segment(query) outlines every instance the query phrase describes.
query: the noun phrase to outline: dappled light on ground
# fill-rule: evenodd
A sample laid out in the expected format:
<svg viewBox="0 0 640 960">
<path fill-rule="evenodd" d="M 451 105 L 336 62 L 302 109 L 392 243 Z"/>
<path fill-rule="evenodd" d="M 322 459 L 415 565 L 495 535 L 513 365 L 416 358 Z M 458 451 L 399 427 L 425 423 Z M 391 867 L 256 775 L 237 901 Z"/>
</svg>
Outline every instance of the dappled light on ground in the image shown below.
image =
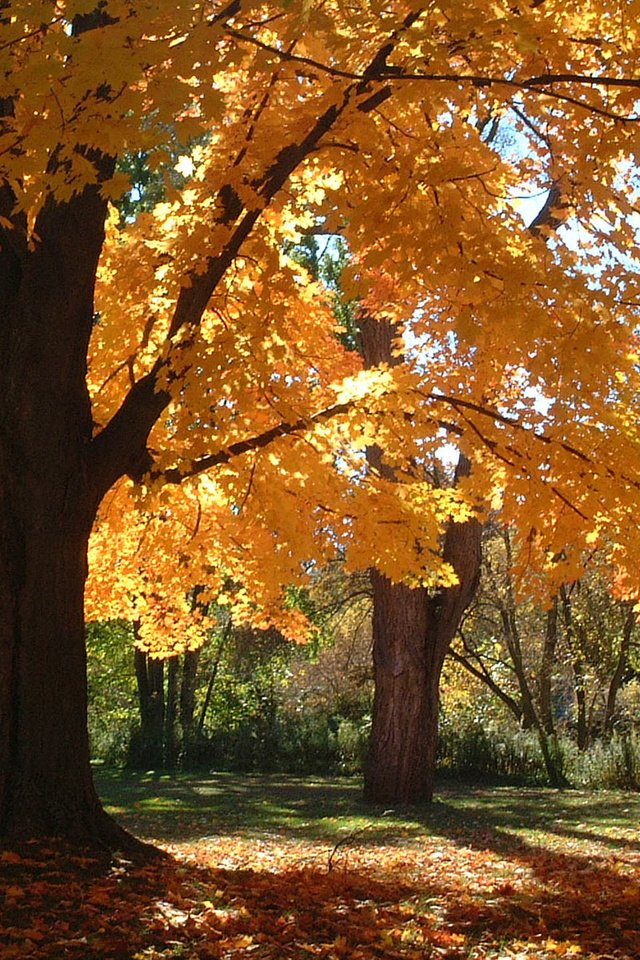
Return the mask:
<svg viewBox="0 0 640 960">
<path fill-rule="evenodd" d="M 248 825 L 231 831 L 225 814 L 243 815 L 238 793 L 228 790 L 207 834 L 195 839 L 187 817 L 182 838 L 172 821 L 181 805 L 186 809 L 198 787 L 172 784 L 174 806 L 165 805 L 166 832 L 173 831 L 174 841 L 163 845 L 171 855 L 167 860 L 140 867 L 120 858 L 99 860 L 61 847 L 30 844 L 0 852 L 0 902 L 4 902 L 0 940 L 1 958 L 128 960 L 277 960 L 281 958 L 339 960 L 423 960 L 427 957 L 478 960 L 572 957 L 588 960 L 636 960 L 640 953 L 640 850 L 635 830 L 638 796 L 608 795 L 603 799 L 544 791 L 453 791 L 432 808 L 421 811 L 366 811 L 348 785 L 310 784 L 271 781 L 271 792 L 265 778 L 248 783 L 244 813 Z M 130 807 L 122 804 L 124 820 L 132 826 L 140 809 L 132 793 Z M 154 798 L 166 796 L 157 784 L 147 784 L 147 807 L 154 810 Z M 231 789 L 232 778 L 208 782 L 210 802 L 221 782 Z M 321 796 L 334 800 L 335 818 L 329 817 Z M 266 814 L 263 829 L 259 831 L 259 808 Z"/>
</svg>

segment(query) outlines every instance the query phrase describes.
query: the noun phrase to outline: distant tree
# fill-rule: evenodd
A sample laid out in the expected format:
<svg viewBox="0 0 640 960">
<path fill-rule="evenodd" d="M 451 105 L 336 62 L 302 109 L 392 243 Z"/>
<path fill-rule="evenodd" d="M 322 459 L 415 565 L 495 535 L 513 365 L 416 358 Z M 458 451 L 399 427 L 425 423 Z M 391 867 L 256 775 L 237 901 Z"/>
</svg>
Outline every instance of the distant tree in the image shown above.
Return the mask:
<svg viewBox="0 0 640 960">
<path fill-rule="evenodd" d="M 636 616 L 629 602 L 612 599 L 607 568 L 599 567 L 595 556 L 582 581 L 560 587 L 559 594 L 543 603 L 532 600 L 525 589 L 517 590 L 511 571 L 514 565 L 510 531 L 495 527 L 487 533 L 480 591 L 466 618 L 458 640 L 451 652 L 452 657 L 491 691 L 524 729 L 533 730 L 537 735 L 549 780 L 554 786 L 566 785 L 557 740 L 558 734 L 574 731 L 579 748 L 584 749 L 595 735 L 609 735 L 613 727 L 616 700 L 623 684 L 633 678 L 637 643 Z"/>
</svg>

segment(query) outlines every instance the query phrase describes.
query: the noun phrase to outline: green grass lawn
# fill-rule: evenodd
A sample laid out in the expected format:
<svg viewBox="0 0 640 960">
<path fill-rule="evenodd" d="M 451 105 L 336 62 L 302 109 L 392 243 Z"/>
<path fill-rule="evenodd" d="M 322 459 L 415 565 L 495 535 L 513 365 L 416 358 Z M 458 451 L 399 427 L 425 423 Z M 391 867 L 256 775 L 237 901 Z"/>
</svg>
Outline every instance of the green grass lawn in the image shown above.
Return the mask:
<svg viewBox="0 0 640 960">
<path fill-rule="evenodd" d="M 221 773 L 197 776 L 123 773 L 97 768 L 97 787 L 109 811 L 126 827 L 140 837 L 164 843 L 189 843 L 213 836 L 277 836 L 334 843 L 354 833 L 363 844 L 418 841 L 424 837 L 445 837 L 460 842 L 482 842 L 497 849 L 522 842 L 588 852 L 623 849 L 640 851 L 640 794 L 615 791 L 596 792 L 515 787 L 476 787 L 448 781 L 440 785 L 433 804 L 420 807 L 389 809 L 365 803 L 361 798 L 361 785 L 357 779 Z"/>
</svg>

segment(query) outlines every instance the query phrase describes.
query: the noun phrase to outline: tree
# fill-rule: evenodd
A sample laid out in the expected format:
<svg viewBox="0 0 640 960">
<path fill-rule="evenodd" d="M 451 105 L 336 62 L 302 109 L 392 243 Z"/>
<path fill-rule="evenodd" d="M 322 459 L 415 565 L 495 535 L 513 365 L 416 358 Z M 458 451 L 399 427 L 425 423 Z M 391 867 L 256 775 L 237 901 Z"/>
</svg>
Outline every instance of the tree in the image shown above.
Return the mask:
<svg viewBox="0 0 640 960">
<path fill-rule="evenodd" d="M 451 656 L 494 693 L 522 728 L 535 732 L 549 781 L 554 786 L 567 786 L 557 734 L 573 732 L 579 749 L 584 749 L 598 736 L 611 736 L 617 700 L 621 687 L 634 678 L 636 616 L 629 601 L 612 599 L 611 569 L 599 562 L 598 554 L 594 552 L 580 582 L 561 586 L 557 596 L 548 598 L 545 605 L 531 601 L 525 584 L 516 584 L 511 573 L 514 565 L 510 532 L 503 528 L 489 527 L 486 539 L 481 586 Z"/>
<path fill-rule="evenodd" d="M 479 580 L 481 556 L 481 526 L 477 518 L 452 516 L 444 527 L 441 558 L 453 574 L 451 581 L 429 587 L 393 582 L 374 568 L 370 573 L 373 602 L 373 636 L 374 696 L 371 735 L 365 771 L 364 794 L 366 799 L 381 803 L 405 803 L 430 802 L 433 794 L 438 738 L 440 676 L 445 658 L 465 610 L 472 600 Z M 394 343 L 394 331 L 390 324 L 365 315 L 360 322 L 361 344 L 365 365 L 370 368 L 383 363 L 398 365 L 403 355 Z M 400 496 L 406 496 L 406 484 L 439 483 L 434 463 L 417 460 L 402 479 L 385 460 L 385 448 L 377 443 L 367 449 L 368 467 L 397 488 Z M 460 456 L 449 487 L 454 492 L 461 479 L 470 475 L 470 463 L 464 456 Z"/>
<path fill-rule="evenodd" d="M 578 747 L 584 751 L 598 735 L 610 736 L 614 727 L 618 694 L 625 683 L 635 678 L 636 674 L 633 663 L 636 644 L 636 612 L 628 601 L 613 602 L 607 581 L 610 571 L 598 568 L 595 561 L 592 568 L 580 581 L 562 586 L 559 593 L 559 618 L 563 628 L 566 659 L 574 703 L 574 722 Z"/>
<path fill-rule="evenodd" d="M 473 598 L 480 566 L 480 524 L 472 519 L 460 524 L 451 522 L 444 537 L 443 558 L 455 571 L 458 584 L 432 590 L 393 583 L 376 571 L 372 571 L 375 693 L 372 730 L 365 776 L 365 797 L 371 801 L 402 803 L 430 802 L 433 794 L 438 738 L 440 679 L 445 658 L 466 608 Z"/>
<path fill-rule="evenodd" d="M 635 420 L 637 275 L 601 252 L 633 249 L 634 159 L 635 64 L 632 31 L 611 3 L 572 5 L 478 2 L 459 10 L 407 2 L 261 4 L 248 0 L 194 4 L 74 1 L 47 8 L 21 0 L 0 3 L 0 343 L 1 465 L 0 526 L 0 830 L 4 836 L 56 833 L 119 846 L 128 840 L 101 809 L 91 781 L 87 744 L 83 597 L 89 538 L 99 512 L 98 542 L 128 526 L 134 499 L 159 525 L 185 519 L 179 543 L 159 557 L 156 581 L 174 581 L 191 562 L 206 564 L 221 587 L 231 566 L 272 608 L 286 578 L 303 578 L 299 562 L 345 550 L 352 568 L 375 566 L 391 581 L 439 582 L 439 539 L 450 508 L 431 488 L 400 507 L 377 482 L 362 483 L 359 454 L 381 427 L 397 440 L 384 446 L 392 461 L 438 449 L 443 419 L 459 431 L 461 448 L 474 465 L 470 503 L 501 498 L 506 516 L 518 516 L 533 572 L 545 575 L 549 558 L 570 543 L 565 566 L 576 568 L 591 540 L 607 532 L 617 564 L 633 587 L 638 534 L 625 520 L 638 488 Z M 327 232 L 343 235 L 355 257 L 349 284 L 368 310 L 403 325 L 426 350 L 408 366 L 362 372 L 336 341 L 328 297 L 283 251 L 320 217 Z M 508 198 L 524 187 L 546 191 L 560 183 L 557 214 L 581 223 L 581 244 L 549 250 L 540 236 L 524 234 Z M 126 193 L 129 181 L 116 158 L 144 154 L 149 167 L 166 173 L 166 200 L 130 223 L 108 203 Z M 504 116 L 528 150 L 497 153 L 482 131 Z M 406 533 L 387 548 L 381 535 L 390 520 Z M 169 172 L 177 143 L 182 188 Z M 111 579 L 98 562 L 93 575 Z M 196 572 L 190 584 L 212 582 Z M 246 612 L 259 616 L 245 593 Z M 534 517 L 551 520 L 543 532 Z"/>
<path fill-rule="evenodd" d="M 482 590 L 460 637 L 460 650 L 452 649 L 452 657 L 474 676 L 489 687 L 523 728 L 534 731 L 537 737 L 549 782 L 554 787 L 567 786 L 557 746 L 556 726 L 551 707 L 551 688 L 558 644 L 557 601 L 554 597 L 544 616 L 539 609 L 533 611 L 526 598 L 517 598 L 515 586 L 511 572 L 514 566 L 510 531 L 503 528 L 491 531 L 485 550 Z M 537 634 L 543 634 L 542 641 L 538 642 Z"/>
</svg>

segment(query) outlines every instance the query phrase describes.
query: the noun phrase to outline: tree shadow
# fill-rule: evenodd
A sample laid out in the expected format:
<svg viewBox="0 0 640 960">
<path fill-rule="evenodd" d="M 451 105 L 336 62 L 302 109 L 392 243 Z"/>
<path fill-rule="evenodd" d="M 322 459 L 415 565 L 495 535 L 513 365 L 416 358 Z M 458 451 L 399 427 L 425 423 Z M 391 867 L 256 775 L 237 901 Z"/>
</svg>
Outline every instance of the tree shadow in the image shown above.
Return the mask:
<svg viewBox="0 0 640 960">
<path fill-rule="evenodd" d="M 513 796 L 509 802 L 490 809 L 483 808 L 481 817 L 469 819 L 469 810 L 440 800 L 420 818 L 426 830 L 477 856 L 494 855 L 507 862 L 518 881 L 496 884 L 496 897 L 480 898 L 472 909 L 468 909 L 468 897 L 454 888 L 446 892 L 448 920 L 461 932 L 465 929 L 482 939 L 489 933 L 492 939 L 547 940 L 550 954 L 567 952 L 557 946 L 556 941 L 570 943 L 582 953 L 598 953 L 637 960 L 640 955 L 640 882 L 637 831 L 634 839 L 615 837 L 589 829 L 577 829 L 561 821 L 576 817 L 576 804 L 574 798 L 561 794 L 554 798 L 552 823 L 545 803 L 533 816 L 531 809 L 524 812 Z M 595 825 L 613 821 L 616 826 L 622 817 L 630 812 L 630 797 L 620 796 L 614 800 L 594 801 L 588 809 L 589 821 Z M 585 853 L 568 842 L 559 850 L 544 843 L 543 833 L 569 841 L 589 842 Z M 529 840 L 514 832 L 528 827 L 538 839 Z M 593 844 L 601 844 L 606 849 L 595 853 Z M 549 800 L 543 792 L 537 801 Z"/>
<path fill-rule="evenodd" d="M 635 827 L 640 819 L 640 797 L 636 794 L 608 794 L 605 799 L 599 799 L 597 794 L 585 792 L 536 789 L 501 788 L 463 791 L 453 788 L 444 791 L 431 805 L 420 808 L 406 808 L 393 812 L 411 823 L 419 822 L 425 830 L 440 832 L 444 828 L 446 836 L 473 839 L 479 827 L 487 827 L 490 835 L 496 836 L 500 831 L 549 834 L 568 841 L 573 840 L 595 843 L 614 849 L 640 850 L 640 835 Z M 604 832 L 603 828 L 609 828 L 613 833 Z"/>
<path fill-rule="evenodd" d="M 357 781 L 271 775 L 219 773 L 203 776 L 159 777 L 153 774 L 135 775 L 102 772 L 96 779 L 99 791 L 108 808 L 128 830 L 161 842 L 186 842 L 212 835 L 234 836 L 240 831 L 245 835 L 269 833 L 285 833 L 293 837 L 324 839 L 340 831 L 342 821 L 349 817 L 366 817 L 372 812 L 361 799 L 361 787 Z M 386 833 L 383 827 L 379 832 L 381 837 Z"/>
<path fill-rule="evenodd" d="M 640 850 L 640 836 L 615 836 L 640 821 L 640 794 L 606 794 L 604 798 L 583 792 L 530 788 L 472 788 L 445 780 L 434 803 L 426 806 L 388 808 L 363 801 L 358 779 L 255 774 L 214 773 L 201 776 L 134 775 L 103 771 L 97 778 L 100 793 L 122 823 L 135 832 L 162 842 L 186 842 L 210 835 L 285 833 L 294 838 L 329 840 L 366 824 L 369 843 L 388 842 L 401 827 L 403 837 L 439 833 L 444 829 L 450 838 L 472 836 L 485 826 L 494 831 L 536 830 L 570 840 L 596 842 L 614 849 Z M 610 834 L 603 831 L 604 826 L 614 831 Z"/>
<path fill-rule="evenodd" d="M 58 960 L 69 957 L 97 960 L 131 960 L 131 956 L 165 960 L 186 956 L 200 960 L 277 960 L 302 957 L 414 960 L 431 956 L 451 958 L 524 955 L 531 957 L 578 955 L 636 960 L 640 952 L 640 934 L 637 928 L 640 886 L 604 865 L 571 855 L 549 853 L 495 830 L 472 847 L 453 844 L 453 857 L 444 870 L 435 845 L 403 865 L 380 856 L 352 867 L 349 858 L 331 871 L 326 865 L 302 868 L 283 865 L 277 870 L 225 868 L 173 859 L 139 868 L 119 859 L 110 863 L 90 861 L 55 848 L 35 851 L 29 860 L 4 860 L 0 886 L 5 905 L 0 936 L 2 960 Z M 478 877 L 489 855 L 485 840 L 492 844 L 491 850 L 528 871 L 521 886 L 498 875 L 495 883 L 478 890 L 469 870 L 473 865 Z"/>
</svg>

